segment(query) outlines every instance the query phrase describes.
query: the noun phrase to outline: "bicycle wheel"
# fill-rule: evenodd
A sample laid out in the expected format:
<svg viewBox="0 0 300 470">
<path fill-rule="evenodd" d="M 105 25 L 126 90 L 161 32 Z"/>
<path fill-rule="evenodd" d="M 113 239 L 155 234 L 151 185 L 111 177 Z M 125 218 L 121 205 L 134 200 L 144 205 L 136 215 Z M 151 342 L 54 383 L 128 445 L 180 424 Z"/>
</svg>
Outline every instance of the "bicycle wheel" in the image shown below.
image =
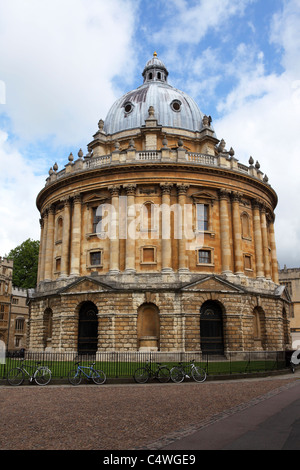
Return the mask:
<svg viewBox="0 0 300 470">
<path fill-rule="evenodd" d="M 37 384 L 41 386 L 47 385 L 50 381 L 52 376 L 51 370 L 47 367 L 43 366 L 39 367 L 38 368 L 34 374 L 34 379 Z"/>
<path fill-rule="evenodd" d="M 138 368 L 134 373 L 134 378 L 135 382 L 142 384 L 148 382 L 149 378 L 149 373 L 147 369 L 145 368 Z"/>
<path fill-rule="evenodd" d="M 195 366 L 192 370 L 192 376 L 195 381 L 199 383 L 204 382 L 206 379 L 207 375 L 205 370 L 201 368 Z"/>
<path fill-rule="evenodd" d="M 172 381 L 176 383 L 180 383 L 184 380 L 185 374 L 182 370 L 181 368 L 177 367 L 173 367 L 170 372 L 170 376 Z"/>
<path fill-rule="evenodd" d="M 70 384 L 74 385 L 78 385 L 81 383 L 82 377 L 81 371 L 79 371 L 76 369 L 72 370 L 68 373 L 68 380 Z"/>
<path fill-rule="evenodd" d="M 24 380 L 25 375 L 23 370 L 19 368 L 14 368 L 10 370 L 7 375 L 7 380 L 10 385 L 12 385 L 17 386 L 22 384 Z"/>
<path fill-rule="evenodd" d="M 165 383 L 169 382 L 170 378 L 170 370 L 165 366 L 161 367 L 160 367 L 157 372 L 157 377 L 160 383 Z"/>
<path fill-rule="evenodd" d="M 100 370 L 93 370 L 91 375 L 92 379 L 95 384 L 104 384 L 106 381 L 106 376 L 104 372 Z"/>
</svg>

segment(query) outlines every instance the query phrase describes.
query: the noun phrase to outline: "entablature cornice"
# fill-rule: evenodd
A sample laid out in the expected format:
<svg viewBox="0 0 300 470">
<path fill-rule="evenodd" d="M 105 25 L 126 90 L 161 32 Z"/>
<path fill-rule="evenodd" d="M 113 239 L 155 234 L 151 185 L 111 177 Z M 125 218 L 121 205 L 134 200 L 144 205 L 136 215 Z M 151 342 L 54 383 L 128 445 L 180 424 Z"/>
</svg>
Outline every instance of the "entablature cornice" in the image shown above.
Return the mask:
<svg viewBox="0 0 300 470">
<path fill-rule="evenodd" d="M 49 184 L 42 189 L 37 197 L 37 207 L 40 209 L 47 201 L 50 196 L 56 194 L 56 197 L 62 199 L 60 193 L 61 188 L 66 196 L 66 184 L 75 186 L 70 191 L 74 192 L 78 183 L 80 184 L 80 192 L 84 192 L 91 189 L 87 186 L 85 189 L 85 182 L 89 181 L 94 178 L 97 178 L 97 186 L 107 187 L 116 184 L 128 184 L 133 178 L 136 183 L 149 181 L 153 182 L 153 173 L 150 177 L 149 173 L 155 171 L 155 183 L 165 182 L 167 173 L 168 180 L 174 184 L 178 182 L 178 178 L 186 180 L 185 182 L 195 186 L 199 185 L 215 189 L 226 188 L 227 185 L 230 190 L 241 191 L 245 197 L 253 199 L 259 195 L 262 201 L 264 201 L 274 210 L 277 204 L 277 196 L 274 190 L 267 184 L 250 175 L 238 172 L 231 169 L 201 165 L 196 165 L 178 162 L 141 162 L 123 163 L 114 165 L 89 169 L 67 174 Z M 243 185 L 242 189 L 238 188 L 233 188 L 233 182 L 240 183 Z M 212 182 L 205 177 L 214 176 Z M 100 183 L 98 177 L 103 176 L 103 180 Z M 215 178 L 218 175 L 219 181 Z"/>
</svg>

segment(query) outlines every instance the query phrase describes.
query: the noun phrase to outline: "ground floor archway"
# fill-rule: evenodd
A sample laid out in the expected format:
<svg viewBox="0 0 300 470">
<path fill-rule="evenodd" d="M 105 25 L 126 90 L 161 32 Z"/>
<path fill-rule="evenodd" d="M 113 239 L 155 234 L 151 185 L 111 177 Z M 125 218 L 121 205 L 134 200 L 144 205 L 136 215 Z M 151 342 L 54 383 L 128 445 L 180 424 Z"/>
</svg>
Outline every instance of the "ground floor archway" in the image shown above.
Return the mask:
<svg viewBox="0 0 300 470">
<path fill-rule="evenodd" d="M 221 307 L 219 303 L 214 301 L 206 301 L 202 306 L 200 312 L 200 339 L 201 349 L 202 353 L 207 354 L 212 354 L 223 355 L 224 353 L 223 319 L 222 311 Z"/>
<path fill-rule="evenodd" d="M 94 354 L 97 352 L 98 344 L 98 318 L 97 316 L 98 312 L 97 308 L 94 303 L 90 302 L 86 302 L 82 304 L 79 313 L 78 336 L 78 354 Z"/>
<path fill-rule="evenodd" d="M 160 322 L 158 308 L 153 304 L 149 303 L 145 303 L 139 307 L 138 311 L 137 324 L 137 329 L 138 349 L 141 351 L 159 350 L 160 328 Z"/>
</svg>

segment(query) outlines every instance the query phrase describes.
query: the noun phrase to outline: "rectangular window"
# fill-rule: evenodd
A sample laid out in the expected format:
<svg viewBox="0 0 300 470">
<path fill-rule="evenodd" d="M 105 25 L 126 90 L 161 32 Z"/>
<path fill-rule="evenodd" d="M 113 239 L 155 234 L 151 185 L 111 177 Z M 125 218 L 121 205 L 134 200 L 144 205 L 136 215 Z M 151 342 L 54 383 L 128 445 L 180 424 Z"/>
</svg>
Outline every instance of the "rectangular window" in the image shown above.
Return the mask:
<svg viewBox="0 0 300 470">
<path fill-rule="evenodd" d="M 211 264 L 212 262 L 211 250 L 198 250 L 198 263 L 201 264 Z"/>
<path fill-rule="evenodd" d="M 90 265 L 94 266 L 98 266 L 101 265 L 101 251 L 96 251 L 98 252 L 91 252 L 90 255 Z"/>
<path fill-rule="evenodd" d="M 156 256 L 156 251 L 154 247 L 145 247 L 143 248 L 142 249 L 142 254 L 141 252 L 142 258 L 142 263 L 151 264 L 155 264 L 156 262 L 155 258 Z"/>
<path fill-rule="evenodd" d="M 202 231 L 207 231 L 208 229 L 208 211 L 209 213 L 208 205 L 204 204 L 197 204 L 196 207 L 197 226 L 197 230 Z"/>
<path fill-rule="evenodd" d="M 250 270 L 252 269 L 251 256 L 249 255 L 244 255 L 244 268 Z"/>
<path fill-rule="evenodd" d="M 93 233 L 100 233 L 102 230 L 102 220 L 103 216 L 102 213 L 102 209 L 99 205 L 99 207 L 94 207 L 93 210 Z"/>
<path fill-rule="evenodd" d="M 21 332 L 24 330 L 24 319 L 16 319 L 15 328 L 16 331 Z"/>
<path fill-rule="evenodd" d="M 61 270 L 61 258 L 56 258 L 56 272 L 60 272 Z"/>
</svg>

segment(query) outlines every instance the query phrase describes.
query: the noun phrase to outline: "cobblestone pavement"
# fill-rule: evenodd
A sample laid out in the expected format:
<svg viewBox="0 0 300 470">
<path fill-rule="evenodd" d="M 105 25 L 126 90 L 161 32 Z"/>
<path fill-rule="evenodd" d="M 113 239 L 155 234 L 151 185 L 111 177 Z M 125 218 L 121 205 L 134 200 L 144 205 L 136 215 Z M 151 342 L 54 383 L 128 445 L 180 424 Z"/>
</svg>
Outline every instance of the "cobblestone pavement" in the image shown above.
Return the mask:
<svg viewBox="0 0 300 470">
<path fill-rule="evenodd" d="M 190 382 L 179 384 L 152 384 L 140 385 L 132 384 L 114 385 L 106 384 L 101 386 L 91 385 L 82 385 L 75 387 L 68 385 L 49 385 L 45 387 L 39 387 L 35 385 L 27 385 L 19 387 L 0 386 L 0 450 L 113 450 L 158 449 L 179 438 L 210 424 L 224 416 L 264 400 L 292 386 L 299 378 L 299 374 L 289 374 L 284 376 L 260 379 L 208 382 L 201 384 Z"/>
</svg>

